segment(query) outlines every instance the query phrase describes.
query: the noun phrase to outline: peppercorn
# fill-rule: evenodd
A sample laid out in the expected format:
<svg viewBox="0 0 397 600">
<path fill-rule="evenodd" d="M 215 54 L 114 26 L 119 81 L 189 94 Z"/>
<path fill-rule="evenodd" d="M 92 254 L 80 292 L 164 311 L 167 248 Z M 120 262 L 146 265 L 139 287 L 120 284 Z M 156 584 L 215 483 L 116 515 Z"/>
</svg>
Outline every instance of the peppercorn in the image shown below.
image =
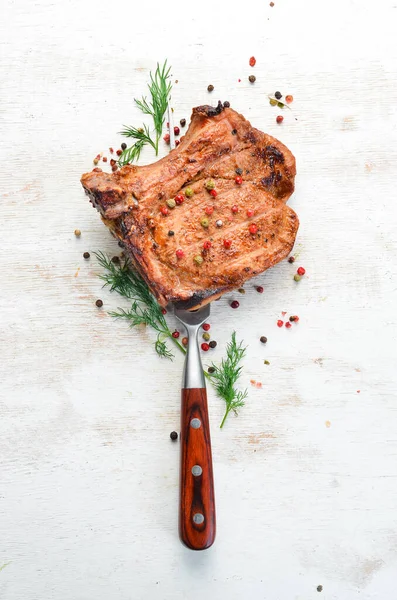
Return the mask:
<svg viewBox="0 0 397 600">
<path fill-rule="evenodd" d="M 285 98 L 285 99 L 288 104 L 292 102 L 293 100 L 293 96 L 291 95 L 287 95 Z"/>
<path fill-rule="evenodd" d="M 110 146 L 109 151 L 112 155 L 114 153 L 114 149 L 111 147 Z"/>
<path fill-rule="evenodd" d="M 272 2 L 274 1 L 270 2 L 269 6 L 270 4 L 270 7 L 274 7 L 274 2 Z"/>
<path fill-rule="evenodd" d="M 253 56 L 251 57 L 250 57 L 249 61 L 249 65 L 252 67 L 254 67 L 256 63 L 256 60 L 254 56 Z"/>
<path fill-rule="evenodd" d="M 118 166 L 115 164 L 116 165 L 112 165 L 111 170 L 112 168 L 112 172 L 114 172 L 118 170 Z"/>
<path fill-rule="evenodd" d="M 236 176 L 235 178 L 235 182 L 237 185 L 241 185 L 243 181 L 241 176 Z"/>
<path fill-rule="evenodd" d="M 206 352 L 207 351 L 208 351 L 210 347 L 208 343 L 205 342 L 201 344 L 201 349 Z"/>
<path fill-rule="evenodd" d="M 116 152 L 117 156 L 121 156 L 122 152 L 121 148 L 120 150 L 119 148 Z"/>
<path fill-rule="evenodd" d="M 113 256 L 111 260 L 111 262 L 115 264 L 119 264 L 120 262 L 120 258 L 117 256 Z"/>
<path fill-rule="evenodd" d="M 299 321 L 299 317 L 297 315 L 294 315 L 290 316 L 289 320 L 292 322 L 297 322 Z"/>
<path fill-rule="evenodd" d="M 170 237 L 174 236 L 174 231 L 170 230 L 168 232 L 168 236 Z"/>
<path fill-rule="evenodd" d="M 160 209 L 161 214 L 165 216 L 169 214 L 169 211 L 167 207 L 166 206 L 162 206 Z"/>
<path fill-rule="evenodd" d="M 266 365 L 270 365 L 270 362 L 268 360 L 264 360 L 264 364 Z"/>
<path fill-rule="evenodd" d="M 204 228 L 208 228 L 209 224 L 209 222 L 207 218 L 202 218 L 200 222 L 201 224 Z"/>
<path fill-rule="evenodd" d="M 185 127 L 186 125 L 186 119 L 184 118 L 180 120 L 180 123 L 181 127 Z"/>
<path fill-rule="evenodd" d="M 95 305 L 99 308 L 103 306 L 103 301 L 101 299 L 97 299 L 95 304 L 97 304 Z"/>
<path fill-rule="evenodd" d="M 176 251 L 176 255 L 178 259 L 182 258 L 184 255 L 184 253 L 182 249 L 177 249 Z"/>
<path fill-rule="evenodd" d="M 258 293 L 262 293 L 264 292 L 264 288 L 262 286 L 258 286 L 257 285 L 256 290 Z"/>
<path fill-rule="evenodd" d="M 185 190 L 185 195 L 187 198 L 191 198 L 194 194 L 194 192 L 192 188 L 188 187 Z"/>
<path fill-rule="evenodd" d="M 216 221 L 216 226 L 219 228 L 223 226 L 223 221 L 219 219 L 219 220 Z"/>
<path fill-rule="evenodd" d="M 175 330 L 172 334 L 172 336 L 174 339 L 178 339 L 180 336 L 180 335 L 179 331 Z"/>
<path fill-rule="evenodd" d="M 214 340 L 210 341 L 209 344 L 210 348 L 212 348 L 212 349 L 216 347 L 217 346 L 217 342 Z"/>
<path fill-rule="evenodd" d="M 267 337 L 265 336 L 261 336 L 260 338 L 260 342 L 264 344 L 267 343 Z"/>
<path fill-rule="evenodd" d="M 174 126 L 174 135 L 177 136 L 180 134 L 180 130 L 178 126 Z"/>
<path fill-rule="evenodd" d="M 175 141 L 175 145 L 176 147 L 180 144 L 180 140 L 176 139 Z"/>
<path fill-rule="evenodd" d="M 304 268 L 303 267 L 299 267 L 297 270 L 297 274 L 301 276 L 305 275 L 305 271 L 306 272 Z"/>
<path fill-rule="evenodd" d="M 112 166 L 116 165 L 116 161 L 113 159 L 111 159 L 110 162 L 110 166 L 114 167 Z"/>
<path fill-rule="evenodd" d="M 284 117 L 280 115 L 276 117 L 276 121 L 279 125 L 280 124 L 283 122 L 284 118 Z"/>
<path fill-rule="evenodd" d="M 165 144 L 170 144 L 170 136 L 168 133 L 164 135 L 163 140 L 167 143 Z"/>
<path fill-rule="evenodd" d="M 285 324 L 285 326 L 287 329 L 291 328 L 291 324 L 288 320 Z"/>
<path fill-rule="evenodd" d="M 183 337 L 182 340 L 183 347 L 184 346 L 186 347 L 188 344 L 188 339 L 187 337 Z"/>
<path fill-rule="evenodd" d="M 209 323 L 204 323 L 202 326 L 203 330 L 205 331 L 209 331 L 211 326 L 210 325 Z"/>
<path fill-rule="evenodd" d="M 98 164 L 99 160 L 100 159 L 96 158 L 94 159 L 93 160 L 93 164 L 96 165 Z"/>
<path fill-rule="evenodd" d="M 162 308 L 161 311 L 163 315 L 167 314 L 167 310 L 164 308 Z"/>
<path fill-rule="evenodd" d="M 252 234 L 256 234 L 258 230 L 258 228 L 256 224 L 252 223 L 249 227 L 249 232 Z"/>
<path fill-rule="evenodd" d="M 226 249 L 230 249 L 232 244 L 232 240 L 228 239 L 225 239 L 223 243 L 223 244 L 225 248 Z"/>
<path fill-rule="evenodd" d="M 277 101 L 273 99 L 270 99 L 269 101 L 270 105 L 275 106 L 277 105 Z"/>
<path fill-rule="evenodd" d="M 282 94 L 278 91 L 276 91 L 275 94 L 274 93 L 276 99 L 279 100 L 282 98 Z"/>
<path fill-rule="evenodd" d="M 170 434 L 170 437 L 172 441 L 176 441 L 178 437 L 178 433 L 176 431 L 172 431 Z"/>
<path fill-rule="evenodd" d="M 217 195 L 217 191 L 215 189 L 211 189 L 213 190 L 209 190 L 211 191 L 209 192 L 212 197 L 216 197 Z"/>
<path fill-rule="evenodd" d="M 297 274 L 295 274 L 294 277 L 294 281 L 299 282 L 301 279 L 301 277 Z"/>
<path fill-rule="evenodd" d="M 74 232 L 74 234 L 76 237 L 80 237 L 81 235 L 81 231 L 78 229 L 77 228 Z"/>
<path fill-rule="evenodd" d="M 183 204 L 184 200 L 184 195 L 182 194 L 177 194 L 174 199 L 176 204 L 179 206 L 179 205 Z"/>
<path fill-rule="evenodd" d="M 282 320 L 278 320 L 277 322 L 277 326 L 281 328 L 283 326 L 284 322 Z"/>
<path fill-rule="evenodd" d="M 288 262 L 291 264 L 295 262 L 295 258 L 294 256 L 290 256 L 288 259 Z"/>
<path fill-rule="evenodd" d="M 210 334 L 208 333 L 204 333 L 203 332 L 202 337 L 205 341 L 209 341 L 210 339 Z"/>
<path fill-rule="evenodd" d="M 104 157 L 102 158 L 103 162 L 105 162 L 106 163 L 108 159 L 106 158 L 108 157 Z"/>
<path fill-rule="evenodd" d="M 238 211 L 239 210 L 237 205 L 233 205 L 231 209 L 233 213 L 237 213 Z"/>
<path fill-rule="evenodd" d="M 175 208 L 176 204 L 175 200 L 173 199 L 168 199 L 166 202 L 167 206 L 172 209 Z"/>
<path fill-rule="evenodd" d="M 205 241 L 203 245 L 203 249 L 205 250 L 209 250 L 210 249 L 212 245 L 211 241 Z"/>
<path fill-rule="evenodd" d="M 196 255 L 193 260 L 194 262 L 197 266 L 201 266 L 203 262 L 204 259 L 203 258 L 201 255 Z"/>
<path fill-rule="evenodd" d="M 215 188 L 215 184 L 213 180 L 210 179 L 205 182 L 204 187 L 209 191 Z"/>
<path fill-rule="evenodd" d="M 248 209 L 247 212 L 247 217 L 251 218 L 254 214 L 254 211 L 252 209 Z"/>
<path fill-rule="evenodd" d="M 237 309 L 240 305 L 238 301 L 237 300 L 233 300 L 235 301 L 232 301 L 230 305 L 233 309 Z"/>
<path fill-rule="evenodd" d="M 281 102 L 277 102 L 277 106 L 282 109 L 284 108 L 284 104 Z"/>
<path fill-rule="evenodd" d="M 318 592 L 322 592 L 323 588 L 323 587 L 322 585 L 318 585 L 317 588 L 316 588 Z"/>
<path fill-rule="evenodd" d="M 226 101 L 223 103 L 223 107 L 225 108 L 229 108 L 230 106 L 230 102 Z"/>
<path fill-rule="evenodd" d="M 232 135 L 236 135 L 237 133 L 237 131 L 238 130 L 234 129 L 231 131 Z"/>
<path fill-rule="evenodd" d="M 83 256 L 85 259 L 89 259 L 90 258 L 90 254 L 89 252 L 85 252 L 84 251 Z"/>
<path fill-rule="evenodd" d="M 121 148 L 123 151 L 126 150 L 127 146 L 127 144 L 123 142 L 121 145 Z"/>
<path fill-rule="evenodd" d="M 214 207 L 213 206 L 209 206 L 205 208 L 205 212 L 207 215 L 211 215 L 213 212 L 214 211 Z"/>
<path fill-rule="evenodd" d="M 214 89 L 214 87 L 211 83 L 207 88 L 208 92 L 212 92 Z"/>
<path fill-rule="evenodd" d="M 246 292 L 247 291 L 243 288 L 239 288 L 238 291 L 239 293 L 244 295 Z"/>
<path fill-rule="evenodd" d="M 208 369 L 208 373 L 211 374 L 215 372 L 216 371 L 215 367 L 210 366 Z M 211 345 L 211 343 L 213 344 L 214 342 L 211 342 L 210 345 Z"/>
<path fill-rule="evenodd" d="M 256 77 L 254 75 L 250 75 L 248 78 L 250 83 L 254 83 L 256 81 Z"/>
</svg>

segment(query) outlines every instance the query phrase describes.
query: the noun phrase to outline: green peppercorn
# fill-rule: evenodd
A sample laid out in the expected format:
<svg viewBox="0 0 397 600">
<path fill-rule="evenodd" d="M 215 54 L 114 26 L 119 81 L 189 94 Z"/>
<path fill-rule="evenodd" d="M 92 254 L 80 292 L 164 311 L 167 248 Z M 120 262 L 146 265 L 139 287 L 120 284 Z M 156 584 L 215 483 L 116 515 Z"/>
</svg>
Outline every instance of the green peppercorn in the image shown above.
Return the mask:
<svg viewBox="0 0 397 600">
<path fill-rule="evenodd" d="M 202 265 L 204 259 L 203 258 L 201 255 L 196 255 L 193 260 L 196 265 L 198 266 Z"/>
<path fill-rule="evenodd" d="M 243 288 L 239 288 L 238 291 L 239 293 L 244 294 L 246 293 L 246 290 Z"/>
<path fill-rule="evenodd" d="M 250 75 L 248 79 L 249 79 L 250 83 L 254 83 L 256 81 L 256 77 L 254 75 Z"/>
<path fill-rule="evenodd" d="M 208 368 L 208 373 L 210 373 L 210 374 L 214 373 L 216 369 L 215 368 L 211 366 L 211 367 Z M 213 343 L 212 341 L 210 344 L 210 346 L 212 342 Z"/>
<path fill-rule="evenodd" d="M 277 106 L 280 108 L 284 108 L 284 103 L 280 102 L 277 102 Z"/>
<path fill-rule="evenodd" d="M 192 188 L 188 187 L 185 191 L 185 195 L 187 198 L 191 198 L 194 194 L 194 192 Z"/>
<path fill-rule="evenodd" d="M 176 431 L 172 431 L 170 434 L 170 437 L 172 441 L 178 440 L 177 439 L 178 437 L 178 433 Z"/>
<path fill-rule="evenodd" d="M 214 89 L 214 87 L 211 83 L 207 88 L 208 92 L 212 92 Z"/>
<path fill-rule="evenodd" d="M 270 365 L 270 362 L 268 360 L 264 360 L 264 364 L 266 365 Z"/>
<path fill-rule="evenodd" d="M 213 340 L 209 342 L 209 345 L 212 349 L 216 347 L 217 346 L 217 342 L 214 340 Z"/>
<path fill-rule="evenodd" d="M 208 228 L 209 224 L 209 220 L 206 218 L 202 218 L 200 222 L 201 224 L 204 228 Z"/>
<path fill-rule="evenodd" d="M 206 332 L 202 334 L 202 338 L 206 341 L 209 341 L 210 339 L 210 334 Z"/>
<path fill-rule="evenodd" d="M 210 191 L 211 190 L 215 188 L 215 184 L 213 180 L 209 179 L 211 180 L 206 181 L 204 185 L 206 189 Z"/>
<path fill-rule="evenodd" d="M 273 99 L 270 99 L 269 101 L 270 105 L 275 106 L 277 105 L 277 101 Z"/>
<path fill-rule="evenodd" d="M 297 274 L 295 274 L 294 277 L 294 281 L 299 282 L 301 280 L 301 276 Z"/>
<path fill-rule="evenodd" d="M 263 336 L 261 336 L 260 339 L 261 343 L 265 343 L 263 344 L 267 343 L 267 337 Z"/>
<path fill-rule="evenodd" d="M 173 199 L 168 199 L 166 202 L 167 206 L 172 209 L 175 208 L 176 204 L 175 200 Z"/>
</svg>

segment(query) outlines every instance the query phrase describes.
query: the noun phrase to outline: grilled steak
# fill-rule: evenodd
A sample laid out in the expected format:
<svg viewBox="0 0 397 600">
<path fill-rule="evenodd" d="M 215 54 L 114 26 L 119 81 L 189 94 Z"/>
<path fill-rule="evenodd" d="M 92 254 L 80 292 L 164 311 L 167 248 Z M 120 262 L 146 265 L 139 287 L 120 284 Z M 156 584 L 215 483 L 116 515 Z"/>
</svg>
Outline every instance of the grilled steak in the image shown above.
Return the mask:
<svg viewBox="0 0 397 600">
<path fill-rule="evenodd" d="M 298 227 L 297 214 L 284 204 L 294 190 L 295 160 L 291 152 L 279 141 L 254 128 L 243 116 L 219 103 L 217 107 L 201 106 L 193 109 L 190 126 L 179 146 L 154 164 L 139 167 L 129 165 L 110 175 L 97 168 L 81 177 L 81 182 L 93 205 L 98 208 L 105 223 L 120 241 L 161 305 L 171 302 L 193 308 L 240 286 L 249 278 L 264 271 L 284 258 L 292 250 Z"/>
</svg>

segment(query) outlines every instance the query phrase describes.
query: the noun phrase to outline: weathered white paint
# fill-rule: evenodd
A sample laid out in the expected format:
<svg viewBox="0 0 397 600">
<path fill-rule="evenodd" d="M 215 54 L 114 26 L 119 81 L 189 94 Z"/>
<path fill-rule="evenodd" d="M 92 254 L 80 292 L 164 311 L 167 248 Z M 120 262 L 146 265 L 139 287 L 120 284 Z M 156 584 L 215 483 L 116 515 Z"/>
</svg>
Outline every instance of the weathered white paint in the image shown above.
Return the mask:
<svg viewBox="0 0 397 600">
<path fill-rule="evenodd" d="M 286 0 L 245 3 L 148 3 L 38 0 L 8 0 L 1 23 L 1 170 L 2 220 L 0 411 L 0 566 L 1 600 L 180 600 L 184 599 L 363 600 L 393 597 L 397 570 L 396 247 L 397 84 L 395 31 L 397 10 L 395 2 Z M 231 310 L 225 298 L 213 305 L 211 332 L 220 344 L 210 356 L 218 360 L 234 328 L 249 345 L 243 381 L 251 392 L 246 407 L 220 431 L 223 406 L 210 390 L 210 403 L 218 517 L 218 540 L 210 551 L 196 555 L 180 546 L 176 532 L 178 445 L 169 441 L 170 430 L 178 429 L 181 356 L 170 364 L 154 356 L 151 332 L 131 330 L 107 316 L 106 310 L 120 305 L 119 299 L 102 290 L 95 263 L 82 260 L 83 250 L 116 252 L 117 247 L 84 196 L 78 179 L 97 153 L 121 142 L 117 133 L 123 123 L 140 123 L 132 99 L 143 92 L 150 68 L 167 56 L 173 66 L 175 118 L 188 117 L 193 105 L 226 98 L 258 127 L 280 137 L 296 154 L 298 166 L 297 188 L 291 202 L 302 220 L 296 249 L 308 275 L 298 286 L 291 280 L 295 268 L 284 262 L 256 281 L 266 287 L 262 296 L 249 284 L 238 311 Z M 294 95 L 293 114 L 285 110 L 283 126 L 277 126 L 266 96 L 277 89 Z M 289 332 L 274 324 L 282 310 L 301 315 L 301 322 Z M 251 54 L 258 59 L 254 71 L 247 64 Z M 101 296 L 105 309 L 99 312 L 93 304 Z M 257 339 L 264 333 L 270 339 L 266 348 Z M 262 390 L 250 386 L 251 378 L 263 383 Z M 258 77 L 254 87 L 246 79 L 252 72 Z M 210 82 L 216 87 L 210 98 L 205 89 Z M 81 240 L 73 236 L 75 227 L 82 229 Z"/>
</svg>

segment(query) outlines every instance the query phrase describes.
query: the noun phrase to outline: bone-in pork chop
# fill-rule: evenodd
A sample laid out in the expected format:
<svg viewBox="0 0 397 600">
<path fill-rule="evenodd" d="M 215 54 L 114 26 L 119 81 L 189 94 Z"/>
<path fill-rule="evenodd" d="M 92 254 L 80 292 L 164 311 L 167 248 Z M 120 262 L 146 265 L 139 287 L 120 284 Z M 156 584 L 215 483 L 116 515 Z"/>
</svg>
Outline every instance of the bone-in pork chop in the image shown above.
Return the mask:
<svg viewBox="0 0 397 600">
<path fill-rule="evenodd" d="M 97 168 L 81 177 L 81 182 L 93 205 L 98 208 L 105 223 L 122 243 L 126 251 L 162 306 L 170 302 L 194 308 L 242 285 L 245 281 L 271 267 L 288 255 L 294 244 L 299 222 L 296 213 L 284 204 L 294 190 L 295 160 L 291 152 L 278 140 L 254 128 L 243 116 L 219 103 L 217 107 L 201 106 L 193 109 L 190 126 L 178 147 L 156 163 L 139 167 L 129 165 L 110 175 Z"/>
</svg>

